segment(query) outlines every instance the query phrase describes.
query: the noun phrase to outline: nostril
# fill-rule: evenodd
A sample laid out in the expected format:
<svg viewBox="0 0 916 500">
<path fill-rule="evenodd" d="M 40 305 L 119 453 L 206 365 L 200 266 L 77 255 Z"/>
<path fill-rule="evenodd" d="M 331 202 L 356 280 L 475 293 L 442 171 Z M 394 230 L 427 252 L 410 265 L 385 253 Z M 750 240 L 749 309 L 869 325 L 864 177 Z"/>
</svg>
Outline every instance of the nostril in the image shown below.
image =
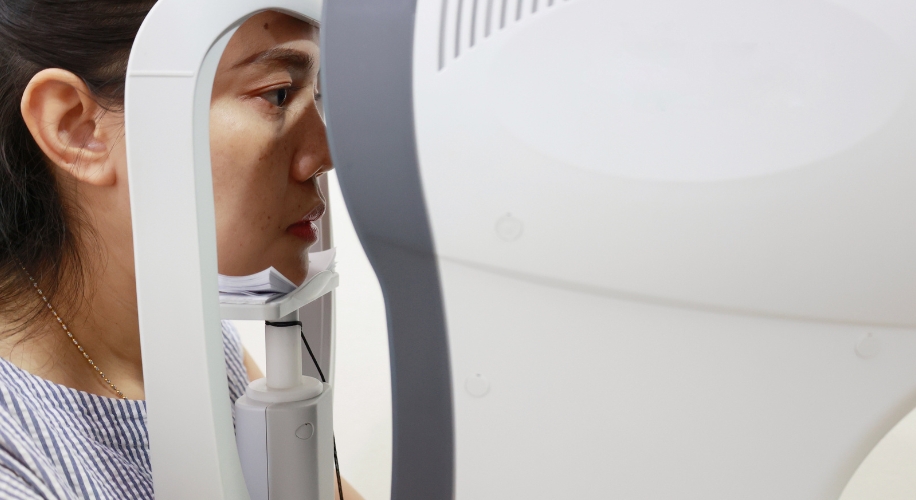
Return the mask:
<svg viewBox="0 0 916 500">
<path fill-rule="evenodd" d="M 304 182 L 322 173 L 325 168 L 324 163 L 320 159 L 313 155 L 304 155 L 297 160 L 294 170 L 293 176 L 297 181 Z"/>
</svg>

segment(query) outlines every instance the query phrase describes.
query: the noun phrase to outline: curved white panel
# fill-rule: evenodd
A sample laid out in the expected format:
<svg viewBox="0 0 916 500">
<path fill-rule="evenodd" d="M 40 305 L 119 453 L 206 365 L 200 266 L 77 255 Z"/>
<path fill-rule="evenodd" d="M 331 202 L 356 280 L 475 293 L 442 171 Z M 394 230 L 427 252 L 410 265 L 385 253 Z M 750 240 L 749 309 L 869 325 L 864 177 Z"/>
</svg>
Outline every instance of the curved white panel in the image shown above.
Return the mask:
<svg viewBox="0 0 916 500">
<path fill-rule="evenodd" d="M 553 288 L 443 260 L 441 264 L 453 363 L 457 457 L 456 492 L 457 500 L 491 500 L 507 498 L 546 500 L 565 498 L 710 500 L 835 500 L 868 452 L 916 403 L 916 337 L 913 330 L 816 324 L 767 318 L 753 318 L 663 307 Z M 880 344 L 880 355 L 862 358 L 855 349 L 869 332 Z M 475 391 L 481 377 L 489 383 L 485 393 Z"/>
<path fill-rule="evenodd" d="M 916 82 L 916 15 L 912 6 L 889 1 L 711 2 L 561 0 L 421 1 L 415 57 L 415 108 L 422 175 L 438 252 L 444 256 L 519 273 L 562 286 L 620 297 L 734 312 L 867 324 L 916 325 L 916 230 Z M 657 106 L 661 97 L 668 99 L 665 112 Z"/>
<path fill-rule="evenodd" d="M 720 1 L 633 0 L 597 2 L 580 1 L 514 35 L 493 58 L 488 74 L 494 114 L 512 135 L 531 148 L 566 163 L 610 175 L 656 181 L 711 181 L 757 176 L 802 166 L 842 153 L 883 128 L 900 110 L 912 82 L 912 67 L 892 39 L 877 26 L 855 14 L 825 2 L 801 2 L 792 0 Z"/>
<path fill-rule="evenodd" d="M 709 498 L 835 500 L 870 449 L 914 406 L 916 344 L 916 140 L 916 4 L 894 0 L 755 2 L 584 0 L 420 0 L 415 41 L 414 104 L 423 187 L 438 254 L 452 360 L 458 498 Z"/>
</svg>

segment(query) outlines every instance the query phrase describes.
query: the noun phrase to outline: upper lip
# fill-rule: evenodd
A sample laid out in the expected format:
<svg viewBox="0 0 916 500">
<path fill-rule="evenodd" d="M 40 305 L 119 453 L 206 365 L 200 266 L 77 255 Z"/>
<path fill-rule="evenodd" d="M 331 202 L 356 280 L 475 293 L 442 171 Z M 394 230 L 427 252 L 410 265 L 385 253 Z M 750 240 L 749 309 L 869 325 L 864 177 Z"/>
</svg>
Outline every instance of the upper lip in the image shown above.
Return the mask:
<svg viewBox="0 0 916 500">
<path fill-rule="evenodd" d="M 325 214 L 326 210 L 326 206 L 324 203 L 320 203 L 304 216 L 299 222 L 306 221 L 313 222 L 319 219 Z"/>
</svg>

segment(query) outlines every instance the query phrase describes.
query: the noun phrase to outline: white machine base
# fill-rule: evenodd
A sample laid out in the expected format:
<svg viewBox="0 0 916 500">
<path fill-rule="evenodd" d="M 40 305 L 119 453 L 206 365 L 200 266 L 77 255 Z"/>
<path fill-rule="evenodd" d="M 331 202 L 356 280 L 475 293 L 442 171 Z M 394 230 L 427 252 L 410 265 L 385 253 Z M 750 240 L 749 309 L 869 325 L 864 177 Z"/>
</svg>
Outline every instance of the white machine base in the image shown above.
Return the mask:
<svg viewBox="0 0 916 500">
<path fill-rule="evenodd" d="M 321 394 L 311 399 L 300 401 L 277 403 L 257 401 L 246 395 L 236 401 L 236 427 L 247 432 L 239 432 L 237 443 L 247 486 L 251 500 L 329 500 L 334 498 L 333 432 L 332 423 L 332 390 L 330 385 L 324 384 Z"/>
</svg>

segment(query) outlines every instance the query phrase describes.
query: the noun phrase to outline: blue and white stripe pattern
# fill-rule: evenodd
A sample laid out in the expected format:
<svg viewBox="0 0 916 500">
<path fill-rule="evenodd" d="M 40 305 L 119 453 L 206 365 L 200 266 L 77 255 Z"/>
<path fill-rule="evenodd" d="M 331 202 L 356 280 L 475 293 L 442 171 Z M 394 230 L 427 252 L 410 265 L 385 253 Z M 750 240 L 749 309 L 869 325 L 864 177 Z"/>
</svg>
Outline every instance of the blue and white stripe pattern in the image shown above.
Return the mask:
<svg viewBox="0 0 916 500">
<path fill-rule="evenodd" d="M 25 499 L 153 499 L 153 493 L 146 416 L 145 401 L 115 399 L 86 393 L 56 384 L 23 371 L 0 357 L 0 498 Z M 248 383 L 239 336 L 230 323 L 223 322 L 224 351 L 226 356 L 229 388 L 232 402 L 242 395 Z"/>
</svg>

